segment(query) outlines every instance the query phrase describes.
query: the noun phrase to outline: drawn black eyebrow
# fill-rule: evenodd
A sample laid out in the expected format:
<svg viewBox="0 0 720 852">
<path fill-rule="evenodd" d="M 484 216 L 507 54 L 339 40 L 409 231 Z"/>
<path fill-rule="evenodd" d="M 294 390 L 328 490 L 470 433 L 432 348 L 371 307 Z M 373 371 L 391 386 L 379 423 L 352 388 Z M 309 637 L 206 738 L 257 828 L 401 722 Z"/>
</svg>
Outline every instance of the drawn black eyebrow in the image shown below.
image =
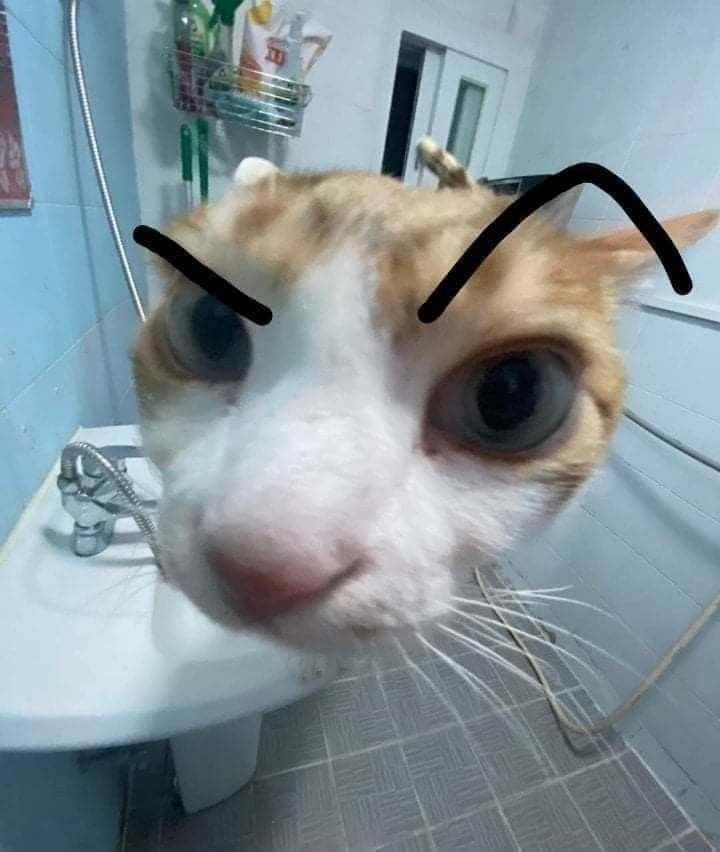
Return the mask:
<svg viewBox="0 0 720 852">
<path fill-rule="evenodd" d="M 196 285 L 200 287 L 238 314 L 261 326 L 269 325 L 273 318 L 271 309 L 238 289 L 224 278 L 202 263 L 171 238 L 146 225 L 138 225 L 133 232 L 133 239 L 139 245 L 151 251 L 163 259 Z"/>
<path fill-rule="evenodd" d="M 648 242 L 663 266 L 673 288 L 679 295 L 687 295 L 692 289 L 692 280 L 680 253 L 671 238 L 633 189 L 615 173 L 600 164 L 582 162 L 570 166 L 545 179 L 520 196 L 490 223 L 471 244 L 418 310 L 418 317 L 422 323 L 431 323 L 438 319 L 473 274 L 496 247 L 526 219 L 541 207 L 561 194 L 582 183 L 593 184 L 613 198 L 621 207 Z"/>
</svg>

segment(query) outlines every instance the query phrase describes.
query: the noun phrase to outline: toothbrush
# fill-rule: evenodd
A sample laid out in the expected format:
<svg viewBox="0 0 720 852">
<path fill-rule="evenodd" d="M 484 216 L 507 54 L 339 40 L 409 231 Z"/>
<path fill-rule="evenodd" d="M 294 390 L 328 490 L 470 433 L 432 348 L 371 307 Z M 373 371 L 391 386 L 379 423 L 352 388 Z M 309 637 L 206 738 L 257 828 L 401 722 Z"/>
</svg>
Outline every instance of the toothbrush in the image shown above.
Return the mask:
<svg viewBox="0 0 720 852">
<path fill-rule="evenodd" d="M 208 152 L 209 122 L 203 117 L 199 117 L 197 121 L 198 145 L 198 163 L 200 187 L 200 194 L 202 203 L 207 204 L 209 196 L 209 177 Z"/>
<path fill-rule="evenodd" d="M 185 123 L 181 125 L 180 132 L 181 157 L 182 169 L 182 178 L 185 189 L 185 195 L 186 209 L 191 209 L 194 205 L 193 180 L 193 151 L 192 132 L 190 127 Z"/>
</svg>

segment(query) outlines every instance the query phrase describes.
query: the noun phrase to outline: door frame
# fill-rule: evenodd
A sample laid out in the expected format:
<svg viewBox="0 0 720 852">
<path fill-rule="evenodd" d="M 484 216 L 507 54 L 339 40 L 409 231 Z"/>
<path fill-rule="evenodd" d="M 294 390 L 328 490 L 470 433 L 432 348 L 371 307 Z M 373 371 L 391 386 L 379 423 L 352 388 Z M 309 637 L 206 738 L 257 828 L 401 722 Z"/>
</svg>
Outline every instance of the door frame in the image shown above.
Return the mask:
<svg viewBox="0 0 720 852">
<path fill-rule="evenodd" d="M 459 87 L 464 79 L 484 88 L 483 99 L 468 171 L 476 180 L 485 177 L 488 157 L 507 82 L 507 71 L 496 66 L 454 51 L 449 48 L 442 53 L 434 47 L 427 47 L 411 131 L 411 144 L 415 144 L 420 137 L 428 134 L 441 146 L 449 147 L 452 124 L 459 102 Z M 415 153 L 415 158 L 408 156 L 403 180 L 406 185 L 436 185 L 436 179 L 430 179 Z M 428 59 L 431 59 L 429 73 L 425 73 Z M 427 104 L 432 100 L 432 107 L 428 109 Z"/>
<path fill-rule="evenodd" d="M 489 178 L 505 177 L 528 88 L 537 45 L 519 37 L 480 26 L 469 26 L 468 20 L 458 16 L 448 15 L 447 7 L 438 9 L 430 2 L 419 0 L 394 0 L 391 14 L 385 25 L 390 30 L 379 63 L 383 71 L 378 82 L 377 114 L 374 158 L 379 172 L 382 166 L 386 130 L 391 106 L 394 81 L 394 74 L 386 70 L 396 68 L 403 33 L 419 42 L 449 49 L 498 67 L 507 72 L 507 79 L 486 162 L 486 173 Z"/>
</svg>

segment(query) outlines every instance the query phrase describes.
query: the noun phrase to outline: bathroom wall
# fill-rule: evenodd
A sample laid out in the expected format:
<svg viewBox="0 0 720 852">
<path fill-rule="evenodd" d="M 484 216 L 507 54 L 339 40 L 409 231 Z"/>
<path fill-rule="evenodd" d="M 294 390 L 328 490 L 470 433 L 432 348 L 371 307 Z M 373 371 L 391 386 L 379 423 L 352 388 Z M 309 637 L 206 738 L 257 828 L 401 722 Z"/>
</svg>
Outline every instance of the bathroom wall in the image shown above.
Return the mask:
<svg viewBox="0 0 720 852">
<path fill-rule="evenodd" d="M 31 212 L 0 212 L 0 255 L 2 282 L 0 297 L 0 467 L 3 484 L 0 494 L 0 544 L 4 541 L 27 501 L 44 479 L 64 444 L 77 427 L 133 421 L 134 417 L 127 349 L 136 324 L 105 219 L 80 118 L 64 40 L 63 4 L 57 0 L 7 0 L 9 34 L 24 142 L 34 200 Z M 90 1 L 81 4 L 80 21 L 87 80 L 94 107 L 98 134 L 124 235 L 128 236 L 139 218 L 128 101 L 123 5 Z M 131 258 L 142 280 L 144 269 L 130 245 Z"/>
<path fill-rule="evenodd" d="M 334 0 L 311 0 L 303 5 L 334 34 L 332 44 L 308 77 L 315 94 L 306 114 L 302 136 L 296 140 L 286 140 L 222 123 L 214 125 L 211 147 L 211 198 L 223 194 L 238 162 L 247 155 L 266 156 L 289 168 L 363 168 L 380 171 L 401 32 L 406 29 L 468 53 L 482 55 L 483 41 L 489 34 L 526 54 L 529 69 L 544 17 L 546 0 L 403 0 L 368 0 L 362 3 L 345 3 Z M 171 2 L 167 0 L 149 5 L 145 0 L 127 0 L 128 54 L 135 149 L 142 213 L 145 223 L 157 225 L 182 209 L 179 162 L 179 126 L 182 120 L 170 103 L 166 53 L 171 31 Z"/>
<path fill-rule="evenodd" d="M 547 172 L 579 160 L 593 160 L 607 165 L 629 181 L 654 211 L 662 215 L 720 203 L 720 8 L 715 3 L 629 0 L 557 0 L 548 18 L 510 165 L 511 174 Z M 654 440 L 629 422 L 623 422 L 603 470 L 539 543 L 519 551 L 512 560 L 518 581 L 537 587 L 573 584 L 573 594 L 603 608 L 620 620 L 621 625 L 583 609 L 565 606 L 552 612 L 557 620 L 599 644 L 636 669 L 646 673 L 720 588 L 720 477 Z M 628 404 L 647 419 L 696 448 L 720 460 L 720 399 L 717 366 L 720 362 L 720 233 L 685 254 L 696 287 L 691 297 L 676 297 L 659 271 L 638 296 L 646 305 L 623 310 L 619 328 L 629 370 Z M 720 619 L 716 618 L 624 725 L 704 828 L 720 833 Z M 623 212 L 597 190 L 584 189 L 573 227 L 586 234 L 620 225 Z M 587 685 L 608 709 L 637 684 L 638 677 L 593 652 L 592 659 L 608 680 Z"/>
</svg>

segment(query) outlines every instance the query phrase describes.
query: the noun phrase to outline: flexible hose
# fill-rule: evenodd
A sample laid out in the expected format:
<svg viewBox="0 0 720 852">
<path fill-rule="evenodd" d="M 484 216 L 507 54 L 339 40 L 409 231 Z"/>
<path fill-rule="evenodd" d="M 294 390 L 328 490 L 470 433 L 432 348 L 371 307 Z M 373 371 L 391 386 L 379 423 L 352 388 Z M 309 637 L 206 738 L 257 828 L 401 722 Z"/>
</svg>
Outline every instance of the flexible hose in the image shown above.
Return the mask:
<svg viewBox="0 0 720 852">
<path fill-rule="evenodd" d="M 107 218 L 130 296 L 132 300 L 137 314 L 142 323 L 146 320 L 145 313 L 129 262 L 119 227 L 107 181 L 102 159 L 97 141 L 96 133 L 86 85 L 80 48 L 78 28 L 78 0 L 70 0 L 68 29 L 73 68 L 83 120 L 99 188 Z"/>
<path fill-rule="evenodd" d="M 80 458 L 89 456 L 100 466 L 115 483 L 129 504 L 131 516 L 144 536 L 161 571 L 162 569 L 155 525 L 145 510 L 142 503 L 136 493 L 130 478 L 125 474 L 109 459 L 90 443 L 84 442 L 75 442 L 66 446 L 62 453 L 60 463 L 61 475 L 65 478 L 71 480 L 77 478 L 77 462 Z"/>
<path fill-rule="evenodd" d="M 675 659 L 701 631 L 713 616 L 720 612 L 720 592 L 705 607 L 641 683 L 616 709 L 593 724 L 580 725 L 569 718 L 557 700 L 542 668 L 537 664 L 524 639 L 509 622 L 503 613 L 492 607 L 494 615 L 502 622 L 514 641 L 523 653 L 541 685 L 557 721 L 564 729 L 578 734 L 591 735 L 603 733 L 615 725 L 630 711 L 669 668 Z M 720 464 L 660 430 L 629 409 L 625 409 L 625 415 L 634 423 L 655 437 L 701 464 L 720 473 Z M 491 607 L 494 602 L 476 567 L 475 577 L 483 595 Z"/>
</svg>

